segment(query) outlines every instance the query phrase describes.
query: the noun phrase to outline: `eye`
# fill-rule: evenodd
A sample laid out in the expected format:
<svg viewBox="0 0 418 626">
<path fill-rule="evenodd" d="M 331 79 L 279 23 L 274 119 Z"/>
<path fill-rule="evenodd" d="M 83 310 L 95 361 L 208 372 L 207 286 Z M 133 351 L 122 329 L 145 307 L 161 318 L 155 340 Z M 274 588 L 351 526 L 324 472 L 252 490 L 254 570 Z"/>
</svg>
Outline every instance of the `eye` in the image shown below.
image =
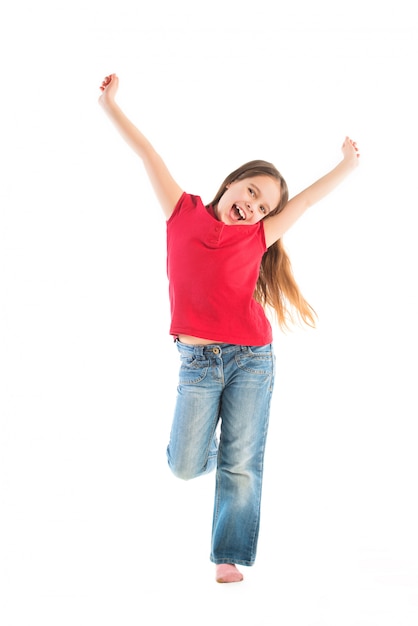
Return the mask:
<svg viewBox="0 0 418 626">
<path fill-rule="evenodd" d="M 253 189 L 250 187 L 249 186 L 248 190 L 251 196 L 254 197 L 255 197 L 255 193 Z"/>
<path fill-rule="evenodd" d="M 267 212 L 267 209 L 265 207 L 261 205 L 260 207 L 260 211 L 264 214 L 268 213 Z"/>
</svg>

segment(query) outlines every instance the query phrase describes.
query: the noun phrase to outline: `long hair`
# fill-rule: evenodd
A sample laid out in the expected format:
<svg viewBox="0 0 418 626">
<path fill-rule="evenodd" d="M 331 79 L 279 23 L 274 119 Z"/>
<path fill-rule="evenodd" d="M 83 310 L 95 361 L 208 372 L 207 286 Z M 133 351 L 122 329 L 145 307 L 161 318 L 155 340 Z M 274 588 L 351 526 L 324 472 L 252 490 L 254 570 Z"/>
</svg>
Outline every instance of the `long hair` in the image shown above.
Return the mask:
<svg viewBox="0 0 418 626">
<path fill-rule="evenodd" d="M 290 260 L 281 239 L 280 239 L 267 249 L 262 258 L 259 275 L 255 290 L 254 297 L 265 309 L 269 307 L 275 312 L 280 328 L 287 328 L 298 321 L 315 328 L 316 312 L 303 297 L 295 280 Z M 235 181 L 257 176 L 268 176 L 278 181 L 280 185 L 280 197 L 279 204 L 263 219 L 268 219 L 282 211 L 288 201 L 288 190 L 287 183 L 273 164 L 262 160 L 253 160 L 241 166 L 228 175 L 220 187 L 210 205 L 215 208 L 226 190 L 228 185 Z"/>
</svg>

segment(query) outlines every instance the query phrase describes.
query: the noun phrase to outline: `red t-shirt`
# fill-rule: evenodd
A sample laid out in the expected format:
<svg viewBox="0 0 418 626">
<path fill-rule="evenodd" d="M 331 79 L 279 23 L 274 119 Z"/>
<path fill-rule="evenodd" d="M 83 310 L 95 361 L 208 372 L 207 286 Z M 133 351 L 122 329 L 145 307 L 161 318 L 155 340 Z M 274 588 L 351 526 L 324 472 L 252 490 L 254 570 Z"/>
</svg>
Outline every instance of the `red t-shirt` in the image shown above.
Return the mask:
<svg viewBox="0 0 418 626">
<path fill-rule="evenodd" d="M 272 330 L 263 308 L 253 297 L 262 258 L 266 248 L 263 222 L 252 225 L 227 225 L 217 220 L 212 210 L 205 207 L 200 197 L 183 193 L 167 223 L 167 267 L 171 313 L 170 333 L 175 336 L 184 334 L 225 343 L 253 346 L 266 345 L 272 342 Z"/>
</svg>

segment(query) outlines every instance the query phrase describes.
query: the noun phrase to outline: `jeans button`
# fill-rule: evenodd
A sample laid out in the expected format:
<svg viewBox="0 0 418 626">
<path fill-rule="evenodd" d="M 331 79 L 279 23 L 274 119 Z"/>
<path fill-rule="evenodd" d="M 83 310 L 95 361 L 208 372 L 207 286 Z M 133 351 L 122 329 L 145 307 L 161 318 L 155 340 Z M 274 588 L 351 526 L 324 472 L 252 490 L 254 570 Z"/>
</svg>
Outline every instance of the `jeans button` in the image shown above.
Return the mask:
<svg viewBox="0 0 418 626">
<path fill-rule="evenodd" d="M 220 353 L 220 349 L 216 347 L 214 349 L 213 347 L 213 352 L 216 356 L 217 355 Z"/>
</svg>

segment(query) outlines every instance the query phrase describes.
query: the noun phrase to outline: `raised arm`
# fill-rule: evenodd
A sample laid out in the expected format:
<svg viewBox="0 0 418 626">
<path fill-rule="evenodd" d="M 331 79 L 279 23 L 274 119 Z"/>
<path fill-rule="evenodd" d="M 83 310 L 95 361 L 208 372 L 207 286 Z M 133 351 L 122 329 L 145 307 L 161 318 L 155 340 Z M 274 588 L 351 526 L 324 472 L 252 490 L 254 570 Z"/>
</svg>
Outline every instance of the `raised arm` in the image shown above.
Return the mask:
<svg viewBox="0 0 418 626">
<path fill-rule="evenodd" d="M 343 159 L 337 166 L 328 173 L 291 199 L 280 213 L 264 220 L 264 225 L 266 241 L 268 247 L 281 238 L 284 233 L 299 219 L 308 208 L 322 199 L 337 187 L 357 166 L 359 162 L 359 153 L 356 143 L 348 137 L 346 137 L 342 146 Z"/>
<path fill-rule="evenodd" d="M 141 133 L 127 117 L 116 103 L 115 99 L 118 86 L 118 78 L 114 73 L 105 78 L 100 87 L 102 93 L 99 99 L 100 104 L 123 138 L 142 160 L 151 183 L 167 219 L 169 218 L 175 206 L 183 191 L 172 177 L 162 159 L 145 136 Z"/>
</svg>

